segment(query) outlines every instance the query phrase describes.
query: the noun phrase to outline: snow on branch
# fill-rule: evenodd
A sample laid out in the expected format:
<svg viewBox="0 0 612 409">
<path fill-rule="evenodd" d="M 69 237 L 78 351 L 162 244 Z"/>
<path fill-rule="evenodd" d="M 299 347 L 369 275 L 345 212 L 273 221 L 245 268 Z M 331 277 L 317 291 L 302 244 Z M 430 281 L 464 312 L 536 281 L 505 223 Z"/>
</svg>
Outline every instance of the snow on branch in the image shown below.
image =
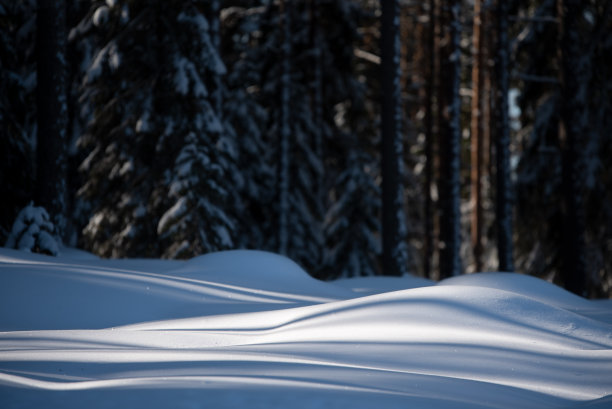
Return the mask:
<svg viewBox="0 0 612 409">
<path fill-rule="evenodd" d="M 12 248 L 24 251 L 40 253 L 56 256 L 59 254 L 59 240 L 55 234 L 55 227 L 44 207 L 37 207 L 30 203 L 23 209 L 19 213 L 14 223 L 10 234 L 4 247 Z"/>
</svg>

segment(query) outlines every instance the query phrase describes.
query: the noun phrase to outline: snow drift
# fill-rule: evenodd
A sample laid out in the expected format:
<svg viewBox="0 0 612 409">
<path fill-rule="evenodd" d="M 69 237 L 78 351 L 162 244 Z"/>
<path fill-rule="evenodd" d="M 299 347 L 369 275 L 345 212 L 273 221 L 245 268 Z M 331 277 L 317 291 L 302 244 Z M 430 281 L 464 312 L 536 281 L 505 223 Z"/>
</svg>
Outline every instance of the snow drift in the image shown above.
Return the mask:
<svg viewBox="0 0 612 409">
<path fill-rule="evenodd" d="M 145 407 L 150 408 L 345 408 L 604 408 L 612 405 L 612 304 L 608 301 L 593 302 L 572 295 L 539 279 L 513 274 L 480 274 L 449 279 L 438 285 L 417 278 L 376 278 L 330 283 L 317 282 L 289 259 L 263 252 L 237 251 L 212 254 L 185 261 L 133 260 L 100 260 L 77 252 L 55 258 L 0 249 L 0 355 L 0 405 L 4 408 L 32 407 L 69 408 Z"/>
</svg>

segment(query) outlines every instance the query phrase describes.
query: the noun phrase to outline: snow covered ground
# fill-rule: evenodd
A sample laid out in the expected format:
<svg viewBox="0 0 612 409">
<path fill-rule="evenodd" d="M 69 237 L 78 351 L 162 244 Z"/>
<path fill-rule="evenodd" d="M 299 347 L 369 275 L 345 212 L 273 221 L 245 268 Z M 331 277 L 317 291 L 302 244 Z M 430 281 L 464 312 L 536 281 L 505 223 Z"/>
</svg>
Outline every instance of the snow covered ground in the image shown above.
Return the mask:
<svg viewBox="0 0 612 409">
<path fill-rule="evenodd" d="M 62 249 L 62 256 L 55 258 L 0 248 L 0 408 L 8 408 L 405 408 L 612 408 L 612 301 L 588 301 L 534 278 L 516 274 L 485 274 L 457 277 L 437 284 L 418 278 L 367 278 L 325 283 L 314 280 L 290 260 L 271 254 L 247 250 L 210 254 L 187 261 L 135 260 L 102 260 L 75 250 Z"/>
</svg>

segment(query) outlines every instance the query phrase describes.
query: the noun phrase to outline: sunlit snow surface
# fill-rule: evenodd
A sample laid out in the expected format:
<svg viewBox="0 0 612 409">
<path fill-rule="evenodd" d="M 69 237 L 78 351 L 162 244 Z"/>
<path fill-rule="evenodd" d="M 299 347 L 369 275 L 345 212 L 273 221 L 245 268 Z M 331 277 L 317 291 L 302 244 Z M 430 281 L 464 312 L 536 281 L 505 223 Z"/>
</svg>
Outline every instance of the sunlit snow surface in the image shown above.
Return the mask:
<svg viewBox="0 0 612 409">
<path fill-rule="evenodd" d="M 59 259 L 0 248 L 0 408 L 494 408 L 612 408 L 612 302 L 584 300 L 538 279 L 515 274 L 486 274 L 457 277 L 437 284 L 418 278 L 368 278 L 325 283 L 314 280 L 288 259 L 262 252 L 240 251 L 212 254 L 185 261 L 133 260 L 100 260 L 85 253 L 64 249 Z"/>
</svg>

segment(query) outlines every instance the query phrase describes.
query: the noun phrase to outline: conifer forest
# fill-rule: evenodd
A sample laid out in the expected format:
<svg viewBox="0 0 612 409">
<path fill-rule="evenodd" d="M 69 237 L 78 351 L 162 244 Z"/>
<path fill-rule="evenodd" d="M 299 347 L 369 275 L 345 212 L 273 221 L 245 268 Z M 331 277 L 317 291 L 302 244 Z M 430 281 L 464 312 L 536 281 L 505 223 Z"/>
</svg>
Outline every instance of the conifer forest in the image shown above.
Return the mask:
<svg viewBox="0 0 612 409">
<path fill-rule="evenodd" d="M 542 277 L 582 296 L 612 298 L 612 0 L 0 0 L 0 245 L 54 254 L 54 240 L 104 257 L 185 258 L 226 249 L 245 248 L 267 250 L 290 257 L 316 278 L 327 280 L 352 276 L 413 274 L 435 280 L 478 271 L 509 271 Z"/>
</svg>

